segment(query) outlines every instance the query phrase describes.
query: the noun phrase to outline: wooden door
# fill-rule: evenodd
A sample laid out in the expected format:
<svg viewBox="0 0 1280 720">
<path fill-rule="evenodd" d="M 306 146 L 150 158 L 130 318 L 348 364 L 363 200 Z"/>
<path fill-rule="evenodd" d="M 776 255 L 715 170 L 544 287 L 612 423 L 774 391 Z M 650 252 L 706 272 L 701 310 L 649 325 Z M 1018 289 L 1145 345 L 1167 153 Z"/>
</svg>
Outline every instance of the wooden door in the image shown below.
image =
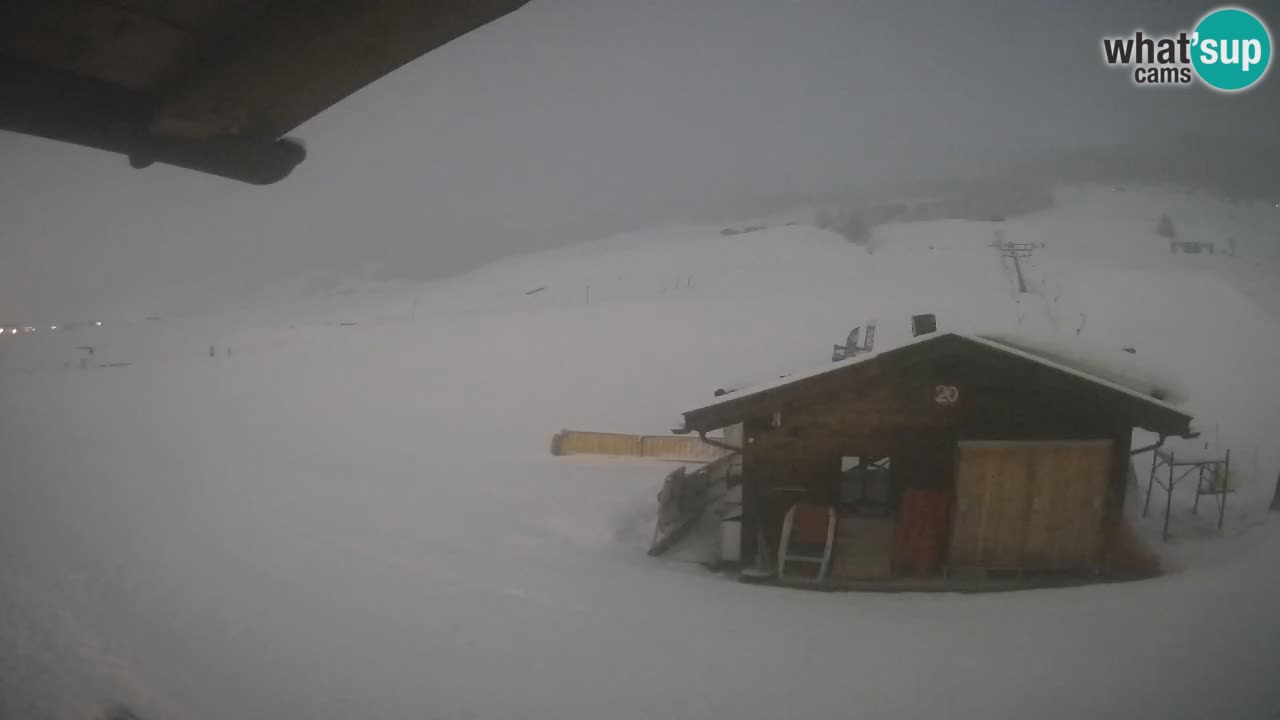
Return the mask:
<svg viewBox="0 0 1280 720">
<path fill-rule="evenodd" d="M 1111 468 L 1112 444 L 1109 440 L 1044 443 L 999 442 L 960 443 L 956 474 L 956 501 L 951 544 L 948 555 L 950 566 L 1019 569 L 1082 569 L 1096 566 L 1103 545 L 1102 523 Z"/>
<path fill-rule="evenodd" d="M 1032 501 L 1024 563 L 1027 567 L 1046 568 L 1090 568 L 1097 564 L 1102 549 L 1103 533 L 1103 515 L 1111 469 L 1112 441 L 1089 441 L 1046 446 L 1036 450 L 1032 470 Z"/>
<path fill-rule="evenodd" d="M 1028 509 L 1030 502 L 1030 472 L 1033 448 L 1025 445 L 1005 443 L 961 443 L 956 473 L 956 502 L 951 545 L 948 556 L 951 566 L 1016 567 L 1020 565 L 1028 527 Z"/>
</svg>

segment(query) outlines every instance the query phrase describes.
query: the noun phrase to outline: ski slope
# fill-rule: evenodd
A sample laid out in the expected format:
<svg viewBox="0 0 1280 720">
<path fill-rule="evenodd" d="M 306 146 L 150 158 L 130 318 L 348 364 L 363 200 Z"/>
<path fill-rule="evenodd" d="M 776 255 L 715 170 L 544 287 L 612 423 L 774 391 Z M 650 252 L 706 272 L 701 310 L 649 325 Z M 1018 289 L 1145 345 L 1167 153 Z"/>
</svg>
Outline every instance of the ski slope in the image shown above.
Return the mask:
<svg viewBox="0 0 1280 720">
<path fill-rule="evenodd" d="M 1061 188 L 1055 208 L 999 223 L 932 221 L 878 227 L 869 251 L 802 223 L 724 237 L 718 227 L 670 226 L 503 261 L 420 287 L 381 286 L 157 320 L 128 319 L 68 332 L 6 338 L 0 348 L 4 482 L 0 496 L 0 717 L 87 717 L 108 701 L 125 701 L 147 717 L 470 718 L 1083 717 L 1274 717 L 1280 693 L 1271 679 L 1280 651 L 1274 608 L 1280 600 L 1280 533 L 1265 511 L 1280 463 L 1270 430 L 1280 425 L 1280 291 L 1255 276 L 1280 273 L 1265 207 L 1234 206 L 1166 189 Z M 1016 337 L 1086 361 L 1110 374 L 1166 388 L 1193 413 L 1206 436 L 1240 457 L 1224 538 L 1179 504 L 1165 555 L 1171 574 L 1142 583 L 972 596 L 809 593 L 741 585 L 691 564 L 645 557 L 658 490 L 668 463 L 549 457 L 549 437 L 564 426 L 659 434 L 721 387 L 823 365 L 851 327 L 876 320 L 878 348 L 908 341 L 910 314 L 935 311 L 944 330 Z M 1170 256 L 1153 219 L 1167 211 L 1183 233 L 1230 233 L 1239 238 L 1236 257 Z M 991 242 L 999 230 L 1007 241 L 1045 243 L 1026 270 L 1031 292 L 1019 295 Z M 81 370 L 76 363 L 88 343 L 97 362 L 130 364 Z M 1140 533 L 1159 532 L 1152 520 L 1136 520 Z"/>
</svg>

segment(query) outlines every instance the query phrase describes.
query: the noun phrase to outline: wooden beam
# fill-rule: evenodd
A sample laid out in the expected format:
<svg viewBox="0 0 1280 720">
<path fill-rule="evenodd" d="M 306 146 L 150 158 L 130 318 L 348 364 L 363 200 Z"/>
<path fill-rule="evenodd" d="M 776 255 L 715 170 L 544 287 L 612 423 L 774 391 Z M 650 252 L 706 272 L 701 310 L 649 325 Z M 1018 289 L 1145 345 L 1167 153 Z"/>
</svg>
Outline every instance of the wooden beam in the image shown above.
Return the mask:
<svg viewBox="0 0 1280 720">
<path fill-rule="evenodd" d="M 156 132 L 191 137 L 219 134 L 251 134 L 273 137 L 281 136 L 348 95 L 406 63 L 522 6 L 527 0 L 296 0 L 250 5 L 247 16 L 214 42 L 165 95 L 153 127 Z"/>
</svg>

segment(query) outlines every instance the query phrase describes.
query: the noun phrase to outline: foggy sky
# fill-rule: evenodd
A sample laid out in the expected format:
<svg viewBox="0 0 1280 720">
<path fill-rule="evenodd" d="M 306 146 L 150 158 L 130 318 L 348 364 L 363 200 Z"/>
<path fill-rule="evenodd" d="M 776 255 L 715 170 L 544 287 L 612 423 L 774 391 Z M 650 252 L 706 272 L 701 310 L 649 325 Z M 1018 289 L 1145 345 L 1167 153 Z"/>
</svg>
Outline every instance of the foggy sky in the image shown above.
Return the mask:
<svg viewBox="0 0 1280 720">
<path fill-rule="evenodd" d="M 292 134 L 306 142 L 310 156 L 286 181 L 263 189 L 160 165 L 136 172 L 119 156 L 0 132 L 0 322 L 69 321 L 121 303 L 163 311 L 171 304 L 254 291 L 301 272 L 388 268 L 389 276 L 422 279 L 456 273 L 503 255 L 559 245 L 664 221 L 766 209 L 767 198 L 850 191 L 877 184 L 990 171 L 1039 149 L 1113 142 L 1185 132 L 1262 133 L 1280 118 L 1276 73 L 1246 95 L 1226 96 L 1200 88 L 1135 89 L 1125 71 L 1101 64 L 1100 37 L 1134 31 L 1170 32 L 1189 27 L 1209 5 L 1191 2 L 895 2 L 891 0 L 533 0 L 528 6 L 411 64 L 340 103 Z"/>
</svg>

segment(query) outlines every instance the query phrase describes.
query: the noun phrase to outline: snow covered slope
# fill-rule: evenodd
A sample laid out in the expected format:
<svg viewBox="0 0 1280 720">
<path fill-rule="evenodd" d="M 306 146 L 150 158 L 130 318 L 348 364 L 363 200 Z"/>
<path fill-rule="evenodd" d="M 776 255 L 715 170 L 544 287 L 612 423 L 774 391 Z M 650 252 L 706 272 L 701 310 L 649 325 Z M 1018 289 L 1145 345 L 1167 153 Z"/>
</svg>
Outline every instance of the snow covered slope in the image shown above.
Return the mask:
<svg viewBox="0 0 1280 720">
<path fill-rule="evenodd" d="M 724 237 L 718 227 L 668 227 L 505 261 L 431 285 L 306 298 L 262 308 L 6 338 L 0 347 L 4 484 L 0 486 L 0 589 L 8 604 L 0 620 L 0 715 L 85 717 L 84 709 L 118 698 L 158 717 L 722 718 L 727 717 L 1264 717 L 1280 708 L 1280 691 L 1268 680 L 1280 654 L 1274 607 L 1280 600 L 1280 535 L 1262 512 L 1280 463 L 1270 429 L 1280 426 L 1280 294 L 1255 274 L 1278 274 L 1264 207 L 1234 207 L 1170 191 L 1069 187 L 1052 210 L 1002 223 L 943 221 L 877 227 L 871 254 L 826 231 L 794 224 Z M 660 434 L 721 386 L 824 364 L 851 327 L 876 319 L 878 348 L 907 341 L 910 314 L 934 311 L 943 330 L 1021 337 L 1179 394 L 1206 432 L 1242 459 L 1226 539 L 1179 508 L 1169 554 L 1184 571 L 1144 583 L 982 596 L 825 595 L 739 585 L 695 567 L 644 556 L 665 463 L 551 458 L 546 443 L 563 426 Z M 1237 257 L 1170 256 L 1153 219 L 1166 211 L 1183 233 L 1230 233 L 1239 238 Z M 1019 294 L 992 244 L 998 230 L 1010 242 L 1042 243 L 1025 272 L 1032 293 Z M 80 346 L 92 344 L 97 362 L 130 364 L 79 370 Z"/>
</svg>

